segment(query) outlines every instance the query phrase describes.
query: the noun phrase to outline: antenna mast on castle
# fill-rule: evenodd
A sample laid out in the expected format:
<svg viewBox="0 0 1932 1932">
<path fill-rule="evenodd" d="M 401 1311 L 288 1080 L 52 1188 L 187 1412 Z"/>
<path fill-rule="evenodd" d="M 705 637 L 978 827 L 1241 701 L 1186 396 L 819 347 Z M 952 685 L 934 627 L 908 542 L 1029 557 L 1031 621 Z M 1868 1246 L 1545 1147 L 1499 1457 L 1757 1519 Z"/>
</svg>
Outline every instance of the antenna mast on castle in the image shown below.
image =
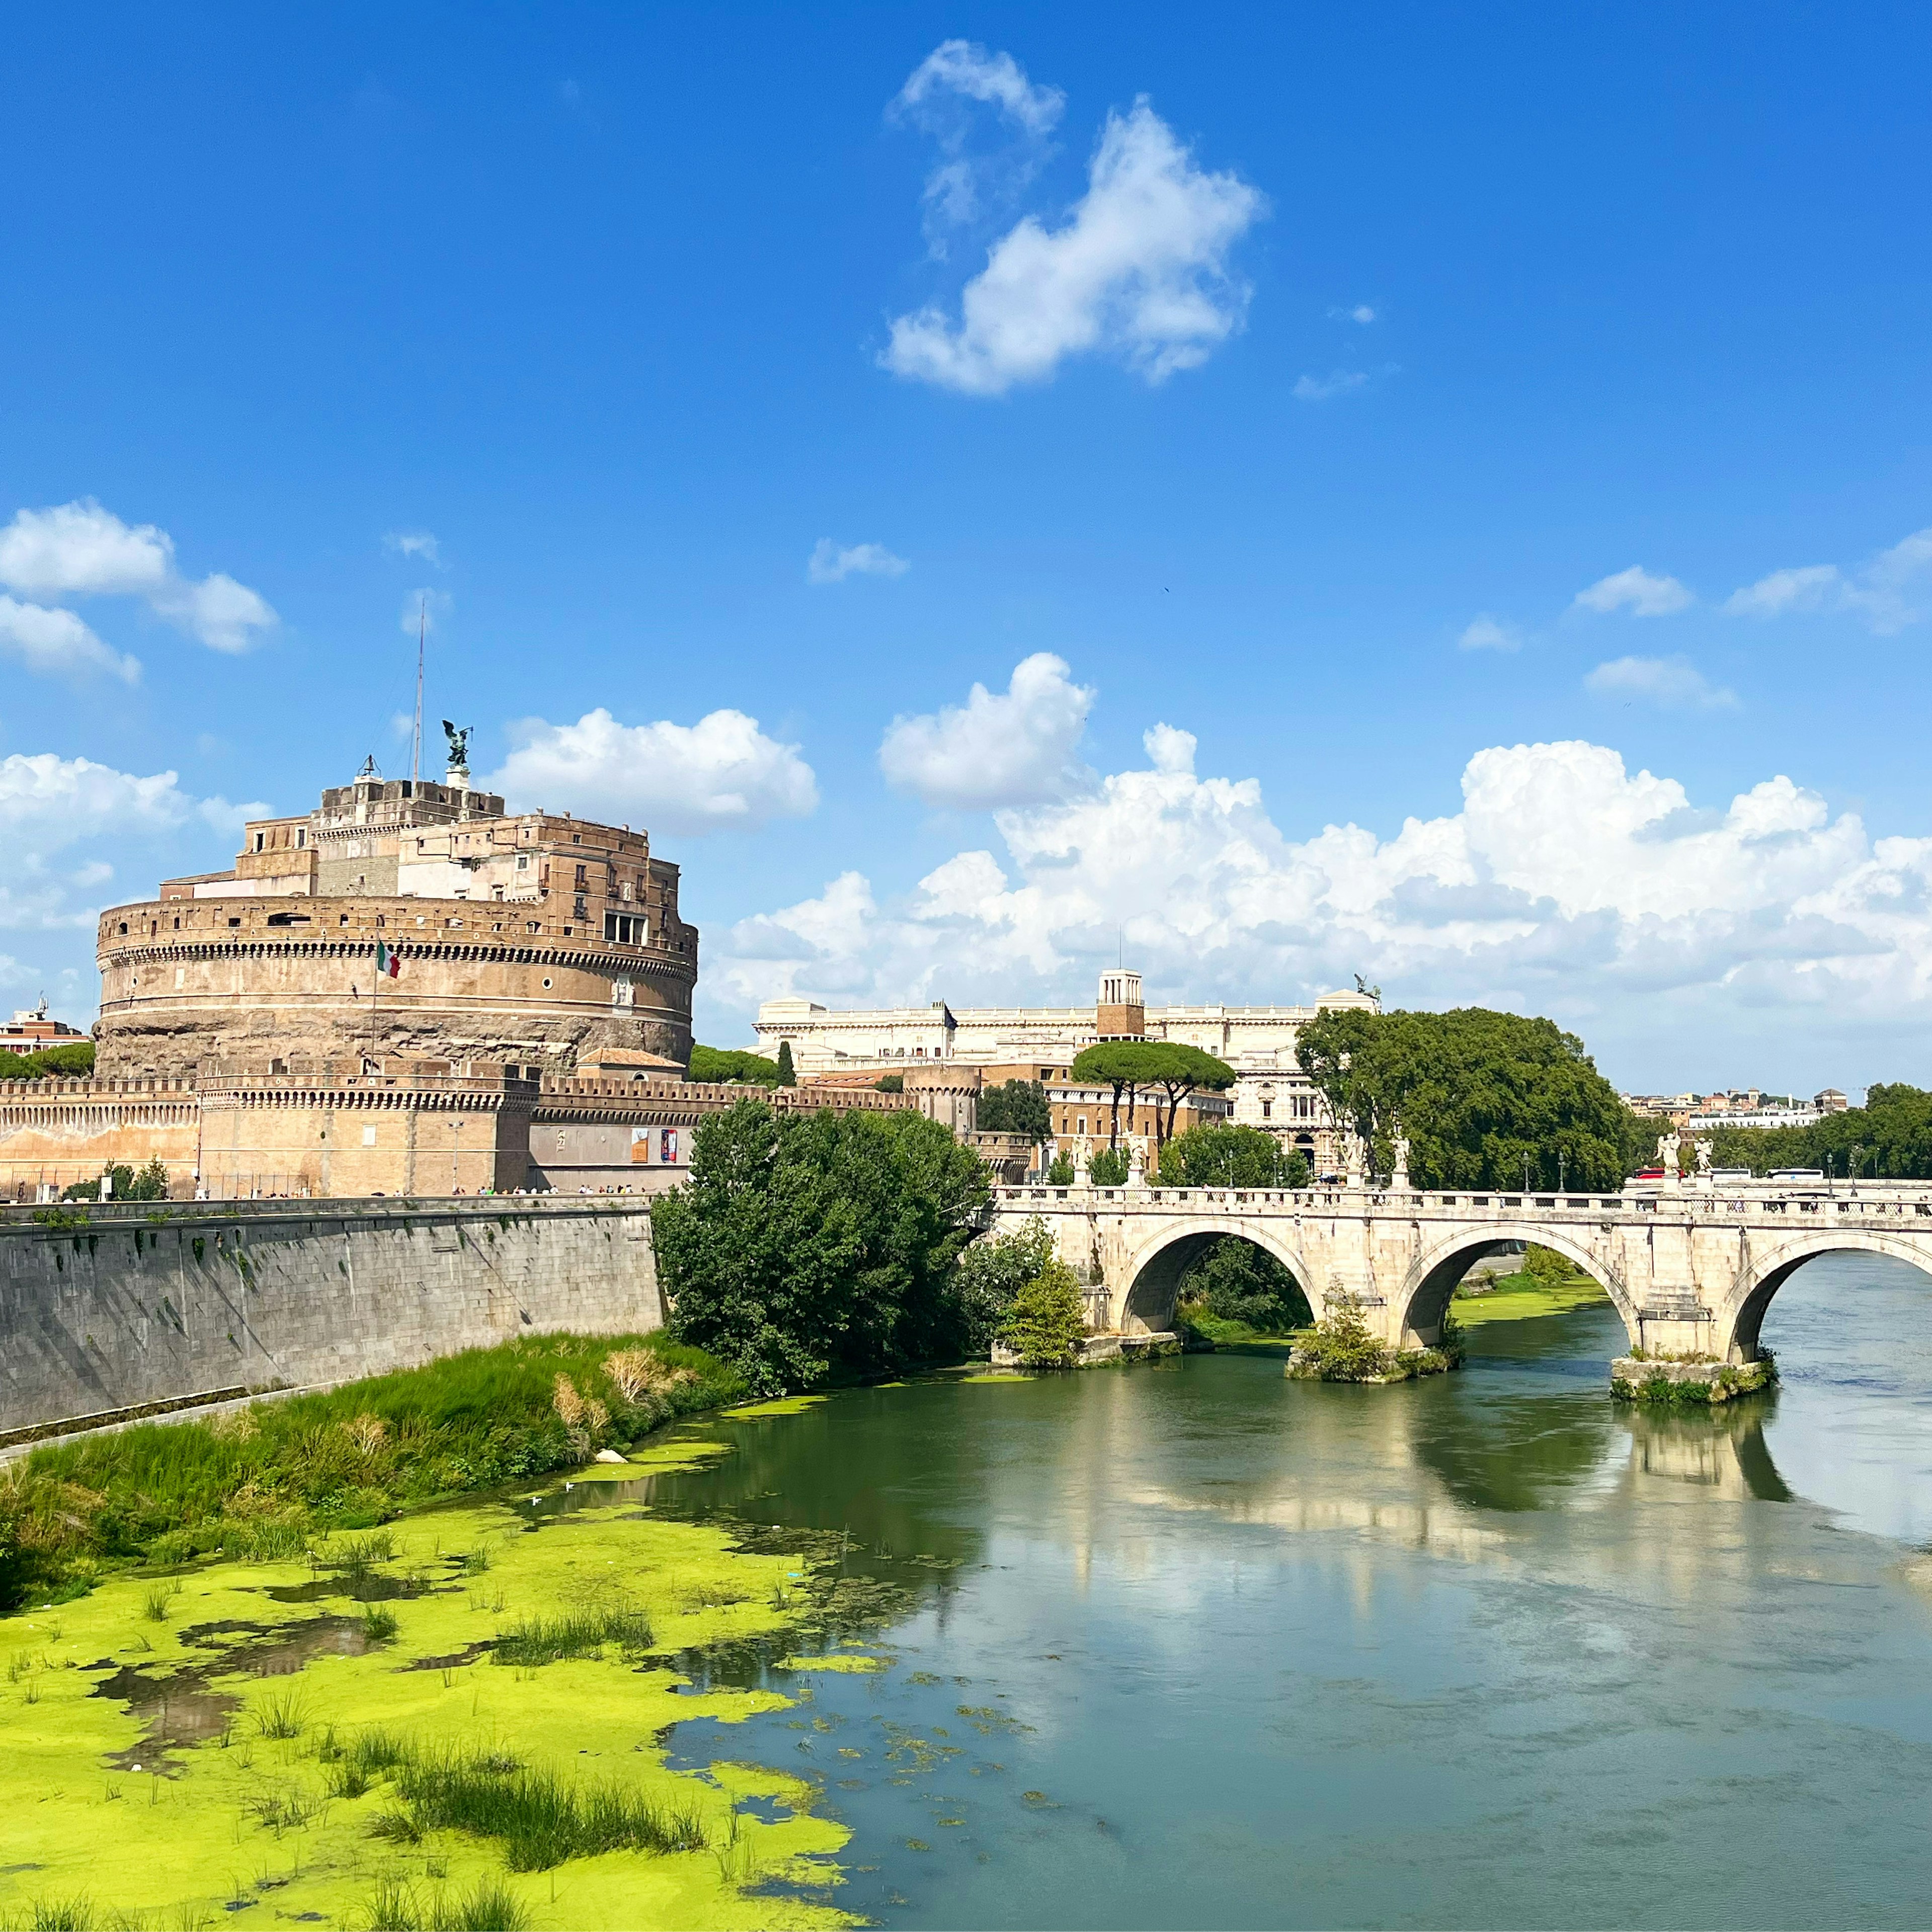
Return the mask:
<svg viewBox="0 0 1932 1932">
<path fill-rule="evenodd" d="M 418 664 L 416 682 L 412 742 L 412 795 L 418 788 L 420 782 L 420 760 L 422 725 L 422 702 L 424 648 L 426 640 L 426 597 L 419 602 Z"/>
</svg>

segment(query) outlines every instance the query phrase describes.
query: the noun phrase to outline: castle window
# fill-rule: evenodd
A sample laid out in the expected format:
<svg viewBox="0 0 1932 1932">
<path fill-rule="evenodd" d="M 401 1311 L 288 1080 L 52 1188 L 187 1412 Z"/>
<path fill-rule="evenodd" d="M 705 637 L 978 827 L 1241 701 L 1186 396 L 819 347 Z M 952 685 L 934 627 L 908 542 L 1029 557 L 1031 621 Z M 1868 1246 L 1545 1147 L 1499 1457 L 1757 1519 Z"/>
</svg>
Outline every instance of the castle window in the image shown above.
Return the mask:
<svg viewBox="0 0 1932 1932">
<path fill-rule="evenodd" d="M 527 931 L 532 934 L 540 932 L 541 929 L 540 922 L 533 920 L 527 922 Z"/>
<path fill-rule="evenodd" d="M 126 936 L 128 932 L 128 926 L 126 922 L 120 922 L 118 926 L 118 932 L 120 936 Z M 231 925 L 239 922 L 231 921 Z"/>
<path fill-rule="evenodd" d="M 628 944 L 644 944 L 646 938 L 645 921 L 640 917 L 611 912 L 605 914 L 604 922 L 604 937 L 608 940 Z"/>
<path fill-rule="evenodd" d="M 581 844 L 581 834 L 573 833 L 572 840 L 572 844 Z"/>
<path fill-rule="evenodd" d="M 579 864 L 575 868 L 575 885 L 580 890 L 587 887 L 587 868 L 585 865 Z"/>
<path fill-rule="evenodd" d="M 542 983 L 543 989 L 547 991 L 551 989 L 553 986 L 553 980 L 548 976 L 545 976 L 542 980 Z"/>
<path fill-rule="evenodd" d="M 296 838 L 296 844 L 298 849 L 305 848 L 306 841 L 306 827 L 301 827 L 297 829 Z"/>
<path fill-rule="evenodd" d="M 260 832 L 255 833 L 254 850 L 259 854 L 264 850 L 266 841 L 265 834 Z"/>
</svg>

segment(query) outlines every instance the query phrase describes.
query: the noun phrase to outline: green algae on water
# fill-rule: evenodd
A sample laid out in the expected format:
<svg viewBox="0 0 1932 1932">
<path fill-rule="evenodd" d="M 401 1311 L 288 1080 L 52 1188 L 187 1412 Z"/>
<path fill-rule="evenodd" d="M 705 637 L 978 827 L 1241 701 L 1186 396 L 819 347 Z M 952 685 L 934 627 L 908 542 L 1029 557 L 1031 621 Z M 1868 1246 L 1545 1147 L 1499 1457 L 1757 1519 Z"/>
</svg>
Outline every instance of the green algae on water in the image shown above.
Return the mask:
<svg viewBox="0 0 1932 1932">
<path fill-rule="evenodd" d="M 700 1718 L 733 1724 L 792 1702 L 772 1690 L 693 1687 L 670 1659 L 709 1646 L 772 1640 L 788 1628 L 776 1600 L 799 1558 L 736 1548 L 731 1526 L 679 1522 L 592 1500 L 536 1521 L 516 1502 L 442 1508 L 390 1526 L 388 1545 L 273 1561 L 220 1560 L 180 1572 L 165 1622 L 144 1614 L 151 1580 L 113 1578 L 82 1601 L 0 1621 L 0 1652 L 28 1659 L 12 1682 L 0 1677 L 0 1800 L 8 1821 L 0 1924 L 24 1924 L 85 1893 L 97 1918 L 209 1923 L 256 1905 L 262 1921 L 386 1924 L 413 1898 L 418 1923 L 487 1893 L 534 1928 L 814 1928 L 853 1922 L 836 1910 L 766 1888 L 835 1883 L 844 1828 L 813 1814 L 814 1787 L 781 1773 L 721 1762 L 700 1774 L 672 1771 L 658 1741 L 673 1724 Z M 353 1590 L 375 1576 L 411 1586 L 384 1599 L 380 1639 Z M 658 1446 L 654 1468 L 694 1464 L 710 1452 L 698 1443 Z M 423 1766 L 459 1768 L 439 1783 Z"/>
</svg>

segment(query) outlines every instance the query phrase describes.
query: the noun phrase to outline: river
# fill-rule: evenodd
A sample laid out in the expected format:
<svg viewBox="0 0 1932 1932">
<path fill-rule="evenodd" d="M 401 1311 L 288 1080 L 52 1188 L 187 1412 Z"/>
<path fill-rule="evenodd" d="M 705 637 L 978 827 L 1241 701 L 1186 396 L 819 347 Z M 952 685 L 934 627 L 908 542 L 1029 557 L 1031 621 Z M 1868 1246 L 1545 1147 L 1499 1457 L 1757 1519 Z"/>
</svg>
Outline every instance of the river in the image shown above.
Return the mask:
<svg viewBox="0 0 1932 1932">
<path fill-rule="evenodd" d="M 1781 1389 L 1706 1417 L 1655 1417 L 1609 1401 L 1606 1366 L 1624 1338 L 1608 1306 L 1480 1328 L 1463 1372 L 1378 1390 L 1287 1382 L 1276 1360 L 1234 1354 L 1024 1381 L 943 1378 L 838 1394 L 796 1414 L 708 1424 L 734 1453 L 648 1486 L 670 1513 L 849 1533 L 852 1568 L 897 1578 L 908 1606 L 874 1642 L 883 1670 L 817 1677 L 808 1702 L 734 1726 L 680 1725 L 674 1748 L 694 1766 L 724 1754 L 823 1780 L 823 1810 L 850 1826 L 838 1906 L 899 1927 L 1922 1925 L 1932 1914 L 1932 1563 L 1915 1547 L 1932 1538 L 1932 1282 L 1903 1266 L 1856 1256 L 1812 1264 L 1781 1293 L 1765 1329 L 1784 1367 Z"/>
</svg>

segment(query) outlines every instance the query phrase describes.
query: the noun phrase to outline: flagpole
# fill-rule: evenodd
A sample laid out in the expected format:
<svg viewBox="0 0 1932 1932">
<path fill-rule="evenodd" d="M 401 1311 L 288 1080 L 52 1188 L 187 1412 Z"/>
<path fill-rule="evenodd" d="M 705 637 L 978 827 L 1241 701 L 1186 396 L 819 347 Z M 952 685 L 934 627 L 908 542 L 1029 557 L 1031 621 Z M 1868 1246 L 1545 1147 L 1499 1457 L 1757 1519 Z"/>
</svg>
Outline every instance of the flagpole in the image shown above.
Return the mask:
<svg viewBox="0 0 1932 1932">
<path fill-rule="evenodd" d="M 412 740 L 412 796 L 415 796 L 419 788 L 424 649 L 426 643 L 426 595 L 419 603 L 419 626 L 418 658 Z"/>
</svg>

